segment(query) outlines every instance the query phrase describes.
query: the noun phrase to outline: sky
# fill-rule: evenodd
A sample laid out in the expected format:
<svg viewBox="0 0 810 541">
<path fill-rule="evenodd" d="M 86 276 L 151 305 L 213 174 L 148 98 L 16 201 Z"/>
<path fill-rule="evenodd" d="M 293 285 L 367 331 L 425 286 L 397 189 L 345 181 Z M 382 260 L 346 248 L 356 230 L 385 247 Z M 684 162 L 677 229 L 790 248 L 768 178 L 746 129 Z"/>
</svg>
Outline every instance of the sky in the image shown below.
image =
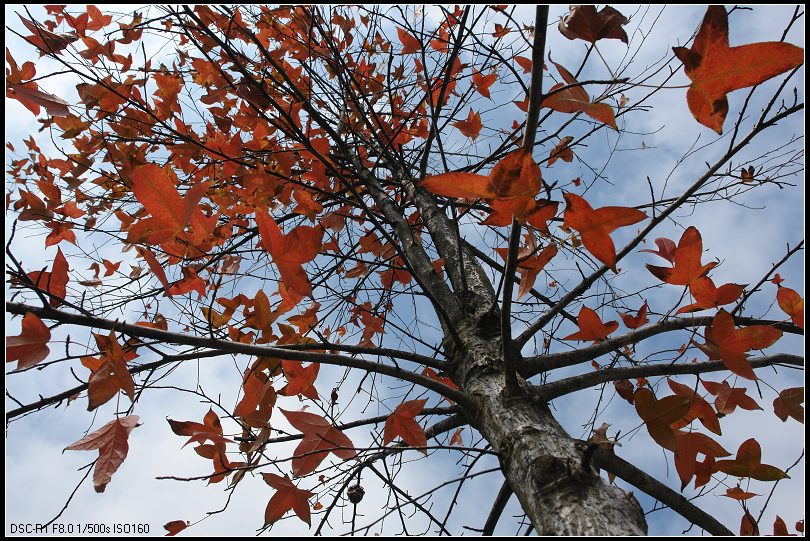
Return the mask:
<svg viewBox="0 0 810 541">
<path fill-rule="evenodd" d="M 209 474 L 210 465 L 168 429 L 165 418 L 199 421 L 209 408 L 198 397 L 154 388 L 136 410 L 143 423 L 131 434 L 129 455 L 103 495 L 95 494 L 90 483 L 82 484 L 57 524 L 148 525 L 150 535 L 162 535 L 162 524 L 171 520 L 205 520 L 190 533 L 209 535 L 252 535 L 262 523 L 265 504 L 273 492 L 258 478 L 245 478 L 228 503 L 224 483 L 207 488 L 204 481 L 182 482 L 154 479 L 166 475 L 188 476 Z M 588 149 L 574 149 L 590 160 L 557 165 L 545 176 L 562 182 L 580 176 L 586 187 L 594 180 L 593 164 L 600 164 L 610 182 L 583 192 L 594 205 L 635 205 L 649 201 L 648 176 L 660 198 L 678 195 L 726 146 L 708 130 L 698 125 L 688 111 L 683 87 L 656 94 L 647 111 L 621 117 L 622 136 L 611 133 L 588 140 Z M 780 189 L 770 186 L 734 200 L 682 208 L 655 233 L 677 241 L 686 225 L 699 227 L 708 259 L 722 262 L 712 275 L 716 282 L 754 283 L 802 237 L 805 213 L 803 177 L 789 179 L 797 186 Z M 45 523 L 59 512 L 95 454 L 62 450 L 69 444 L 112 419 L 113 403 L 99 409 L 97 415 L 85 413 L 83 401 L 51 408 L 15 422 L 6 429 L 6 534 L 23 524 Z M 610 434 L 622 430 L 620 455 L 675 488 L 679 485 L 670 454 L 650 445 L 633 407 L 616 397 L 601 405 L 598 418 L 590 419 L 601 394 L 596 387 L 553 402 L 557 417 L 573 437 L 588 438 L 590 423 L 611 422 Z M 748 386 L 764 410 L 736 414 L 723 420 L 723 445 L 734 454 L 743 434 L 754 434 L 763 446 L 763 461 L 784 469 L 798 459 L 802 451 L 804 427 L 792 420 L 782 424 L 772 413 L 773 390 Z M 633 50 L 644 40 L 633 67 L 652 65 L 677 45 L 685 45 L 702 18 L 703 6 L 619 8 L 632 19 L 627 28 Z M 419 496 L 435 487 L 436 480 L 456 477 L 472 460 L 460 453 L 441 450 L 422 461 L 417 451 L 404 452 L 401 463 L 388 461 L 388 467 L 400 468 L 410 494 Z M 490 472 L 469 480 L 447 528 L 464 534 L 463 526 L 481 528 L 503 478 Z M 731 23 L 731 45 L 777 39 L 793 8 L 777 6 L 733 13 Z M 790 527 L 804 516 L 804 466 L 803 461 L 777 489 L 762 520 L 763 533 L 768 533 L 777 512 Z M 225 357 L 184 364 L 165 382 L 196 381 L 211 395 L 228 392 L 222 382 L 233 381 L 233 362 Z M 71 373 L 47 369 L 5 381 L 16 396 L 35 398 L 76 384 Z M 16 101 L 6 98 L 6 140 L 18 145 L 39 127 L 35 117 Z M 803 135 L 803 116 L 797 115 L 764 134 L 747 156 L 750 160 L 781 146 L 792 133 Z M 15 252 L 32 270 L 50 263 L 56 248 L 41 249 L 41 240 L 23 231 L 15 242 Z M 731 530 L 737 530 L 742 512 L 736 501 L 718 496 L 727 488 L 719 485 L 701 500 Z M 555 62 L 571 67 L 581 59 L 584 45 L 566 40 L 551 26 L 547 48 Z M 364 415 L 386 414 L 406 392 L 392 384 L 389 401 L 366 408 L 362 396 L 346 400 L 344 421 L 363 410 Z M 358 510 L 372 522 L 390 494 L 365 472 L 363 483 L 368 493 Z M 651 534 L 678 535 L 689 525 L 674 513 L 663 509 L 647 515 Z M 766 283 L 748 307 L 754 315 L 783 319 L 773 302 L 776 287 Z M 679 289 L 662 287 L 646 275 L 643 281 L 660 312 L 678 302 Z M 804 255 L 779 268 L 786 285 L 804 294 Z M 75 103 L 75 81 L 65 76 L 47 79 L 44 89 Z M 111 243 L 88 237 L 82 248 L 113 260 L 130 258 Z M 803 384 L 803 374 L 783 370 L 767 377 L 767 385 L 780 389 Z M 275 524 L 270 535 L 306 535 L 306 527 L 292 515 Z M 513 497 L 495 533 L 514 535 L 519 507 Z M 511 125 L 501 109 L 484 114 L 487 102 L 479 98 L 486 131 Z M 611 63 L 629 49 L 614 39 L 599 42 L 600 53 Z M 611 279 L 618 290 L 638 291 L 639 273 L 624 272 Z M 34 57 L 7 28 L 6 43 L 19 62 Z M 317 383 L 322 394 L 343 376 L 341 370 L 324 367 Z M 752 481 L 749 490 L 763 495 L 749 502 L 756 516 L 772 485 Z M 620 263 L 631 270 L 656 261 L 652 255 L 634 253 Z M 803 352 L 803 339 L 786 336 L 773 350 Z M 433 507 L 442 517 L 456 484 L 441 489 Z M 394 512 L 370 531 L 399 532 L 398 519 Z M 497 85 L 493 87 L 493 102 L 509 101 L 515 89 Z M 604 65 L 590 61 L 583 77 L 606 77 Z M 786 40 L 804 46 L 804 25 L 796 24 Z M 417 513 L 409 533 L 434 533 Z M 21 6 L 5 6 L 9 29 L 20 29 L 15 15 Z M 356 444 L 371 442 L 368 428 L 348 432 Z M 145 46 L 159 58 L 168 52 L 160 48 L 159 38 L 148 37 Z M 631 239 L 636 231 L 629 227 L 613 235 L 617 247 Z M 732 119 L 747 92 L 739 91 L 730 96 Z M 496 465 L 491 457 L 479 460 L 471 470 L 478 473 Z M 523 5 L 515 11 L 516 20 L 532 20 L 533 10 Z M 461 234 L 481 240 L 479 226 L 463 225 Z M 344 508 L 332 524 L 341 532 L 350 516 Z M 559 272 L 560 289 L 572 284 L 573 261 L 569 273 Z M 6 316 L 9 336 L 18 333 L 20 319 Z M 55 69 L 53 61 L 37 60 L 38 74 Z M 665 342 L 639 347 L 639 355 L 659 350 Z M 280 456 L 290 456 L 292 444 L 272 448 Z M 426 7 L 427 25 L 435 24 L 437 11 Z M 438 343 L 439 334 L 425 327 L 424 338 Z M 649 498 L 635 491 L 646 511 L 653 507 Z M 757 167 L 769 167 L 773 161 L 766 157 L 752 162 Z M 54 147 L 44 136 L 36 137 L 43 150 Z M 550 20 L 556 20 L 565 10 L 553 5 Z M 795 79 L 800 99 L 804 96 L 803 77 Z M 633 295 L 626 302 L 637 309 L 643 300 Z M 646 92 L 640 87 L 627 97 L 635 101 Z M 680 72 L 670 84 L 682 85 L 688 82 Z M 576 374 L 579 370 L 559 370 L 554 377 Z M 464 430 L 464 444 L 473 444 L 471 431 Z M 464 138 L 449 136 L 449 143 L 466 144 Z M 683 161 L 678 161 L 692 147 L 699 149 Z M 428 406 L 442 405 L 442 401 L 433 395 Z M 762 96 L 776 83 L 768 82 L 762 87 Z M 755 114 L 762 105 L 755 100 L 750 111 Z M 679 335 L 671 345 L 677 349 L 684 337 Z M 228 504 L 226 512 L 205 515 Z M 515 107 L 509 113 L 519 120 L 521 112 Z M 361 378 L 355 373 L 343 389 Z M 799 176 L 804 154 L 797 157 Z M 120 317 L 133 317 L 135 308 Z"/>
</svg>

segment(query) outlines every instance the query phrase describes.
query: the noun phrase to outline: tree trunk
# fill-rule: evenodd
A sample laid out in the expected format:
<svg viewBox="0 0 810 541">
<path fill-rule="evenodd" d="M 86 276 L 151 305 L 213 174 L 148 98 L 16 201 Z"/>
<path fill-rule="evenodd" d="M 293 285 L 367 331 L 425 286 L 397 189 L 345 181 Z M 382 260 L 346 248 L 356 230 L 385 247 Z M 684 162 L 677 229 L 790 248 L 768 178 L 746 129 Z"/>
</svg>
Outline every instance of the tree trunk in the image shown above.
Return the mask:
<svg viewBox="0 0 810 541">
<path fill-rule="evenodd" d="M 454 376 L 465 393 L 470 395 L 478 410 L 468 418 L 499 454 L 503 473 L 539 535 L 645 535 L 647 527 L 641 507 L 633 495 L 617 487 L 608 485 L 601 477 L 582 466 L 582 444 L 568 435 L 554 418 L 546 404 L 536 399 L 521 385 L 519 396 L 508 396 L 498 340 L 487 342 L 475 337 L 470 337 L 474 343 L 467 355 L 458 357 Z"/>
</svg>

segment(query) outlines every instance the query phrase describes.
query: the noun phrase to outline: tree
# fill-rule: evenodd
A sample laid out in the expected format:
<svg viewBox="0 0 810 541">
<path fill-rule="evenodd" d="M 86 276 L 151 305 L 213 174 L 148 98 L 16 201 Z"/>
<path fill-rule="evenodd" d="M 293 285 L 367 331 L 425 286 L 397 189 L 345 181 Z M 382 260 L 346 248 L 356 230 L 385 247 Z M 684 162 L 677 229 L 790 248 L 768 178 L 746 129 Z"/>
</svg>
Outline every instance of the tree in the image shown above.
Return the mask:
<svg viewBox="0 0 810 541">
<path fill-rule="evenodd" d="M 160 517 L 172 535 L 218 511 L 235 512 L 230 499 L 251 490 L 248 529 L 307 523 L 315 533 L 401 531 L 493 533 L 495 525 L 542 534 L 642 534 L 648 531 L 644 512 L 664 505 L 709 534 L 738 529 L 717 519 L 722 505 L 739 501 L 740 532 L 756 532 L 777 486 L 795 500 L 795 463 L 771 463 L 777 445 L 800 459 L 802 439 L 774 442 L 743 418 L 794 429 L 803 419 L 801 338 L 804 330 L 799 231 L 785 228 L 755 244 L 744 223 L 716 222 L 713 230 L 699 216 L 743 210 L 763 228 L 784 223 L 802 191 L 795 180 L 803 172 L 799 82 L 804 50 L 786 41 L 803 12 L 782 13 L 771 40 L 747 41 L 733 34 L 734 25 L 758 24 L 755 13 L 713 6 L 695 18 L 674 47 L 647 37 L 661 15 L 642 8 L 629 18 L 611 7 L 574 6 L 557 24 L 543 5 L 525 22 L 513 7 L 154 7 L 127 16 L 48 5 L 46 14 L 20 13 L 20 36 L 28 45 L 7 52 L 7 95 L 37 116 L 44 136 L 9 142 L 7 205 L 14 209 L 7 240 L 8 313 L 21 316 L 19 334 L 7 338 L 9 447 L 19 446 L 18 426 L 37 423 L 34 412 L 84 422 L 87 430 L 58 446 L 99 453 L 78 484 L 91 477 L 96 493 L 114 486 L 132 460 L 129 445 L 158 424 L 182 462 L 165 478 L 227 487 L 223 509 Z M 673 464 L 673 477 L 659 481 L 622 455 L 651 455 L 655 448 L 662 469 Z M 483 513 L 456 515 L 468 487 L 487 479 Z M 439 463 L 432 490 L 415 492 L 413 471 Z M 61 75 L 75 88 L 75 100 L 51 88 Z M 137 450 L 165 463 L 164 447 Z M 517 518 L 500 517 L 514 493 Z M 587 427 L 579 438 L 570 434 L 577 422 Z M 780 517 L 774 531 L 788 531 Z"/>
</svg>

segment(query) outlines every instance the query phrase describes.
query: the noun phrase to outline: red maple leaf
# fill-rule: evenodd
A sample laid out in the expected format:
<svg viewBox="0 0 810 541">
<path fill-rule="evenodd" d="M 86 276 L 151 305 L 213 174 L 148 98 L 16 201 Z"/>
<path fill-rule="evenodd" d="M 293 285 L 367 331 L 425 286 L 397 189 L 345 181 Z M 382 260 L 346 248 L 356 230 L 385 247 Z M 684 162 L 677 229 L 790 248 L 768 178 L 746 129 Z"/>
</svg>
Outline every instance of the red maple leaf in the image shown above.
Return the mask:
<svg viewBox="0 0 810 541">
<path fill-rule="evenodd" d="M 17 370 L 35 365 L 47 357 L 50 351 L 47 345 L 51 338 L 51 332 L 38 316 L 29 312 L 23 316 L 21 335 L 6 337 L 6 362 L 18 361 Z"/>
<path fill-rule="evenodd" d="M 164 528 L 167 532 L 166 536 L 174 536 L 181 532 L 189 526 L 189 522 L 182 520 L 174 520 L 176 521 L 171 521 L 163 525 Z"/>
<path fill-rule="evenodd" d="M 320 363 L 311 363 L 305 368 L 301 362 L 292 360 L 285 360 L 281 362 L 282 369 L 288 382 L 286 386 L 278 392 L 280 395 L 291 396 L 302 395 L 313 400 L 318 400 L 318 393 L 314 385 L 320 367 Z"/>
<path fill-rule="evenodd" d="M 745 353 L 751 350 L 766 348 L 776 342 L 782 335 L 782 331 L 766 325 L 754 325 L 739 329 L 735 329 L 733 317 L 722 308 L 716 315 L 711 325 L 707 326 L 705 332 L 706 345 L 697 345 L 703 351 L 712 359 L 719 359 L 731 371 L 752 381 L 757 379 L 750 364 L 747 360 Z"/>
<path fill-rule="evenodd" d="M 267 252 L 271 254 L 286 287 L 293 292 L 303 297 L 312 295 L 312 287 L 302 266 L 316 257 L 322 246 L 323 230 L 315 227 L 299 225 L 287 234 L 283 234 L 272 216 L 261 211 L 256 211 L 256 220 L 260 234 L 262 245 Z"/>
<path fill-rule="evenodd" d="M 128 436 L 137 425 L 139 417 L 135 415 L 129 415 L 110 422 L 90 434 L 68 446 L 64 450 L 99 450 L 99 455 L 94 468 L 93 481 L 95 490 L 100 493 L 104 491 L 112 476 L 119 468 L 126 458 L 128 451 Z"/>
<path fill-rule="evenodd" d="M 37 271 L 29 272 L 28 276 L 37 288 L 50 295 L 50 306 L 55 307 L 60 305 L 66 296 L 66 287 L 68 280 L 69 265 L 60 248 L 57 248 L 57 254 L 54 259 L 52 266 L 51 271 Z"/>
<path fill-rule="evenodd" d="M 345 434 L 322 417 L 312 413 L 301 411 L 294 412 L 281 409 L 281 411 L 293 427 L 303 433 L 303 438 L 293 453 L 292 466 L 293 477 L 299 477 L 313 472 L 327 456 L 331 453 L 344 460 L 352 459 L 357 455 L 352 442 Z"/>
<path fill-rule="evenodd" d="M 626 327 L 630 329 L 635 329 L 640 327 L 649 322 L 647 317 L 648 305 L 646 300 L 635 316 L 624 313 L 619 313 L 620 316 Z"/>
<path fill-rule="evenodd" d="M 404 442 L 413 447 L 425 447 L 427 442 L 425 432 L 415 419 L 416 415 L 420 414 L 424 407 L 427 399 L 419 399 L 405 402 L 399 405 L 394 411 L 386 420 L 384 431 L 383 446 L 389 443 L 399 436 Z M 421 451 L 426 454 L 426 450 Z"/>
<path fill-rule="evenodd" d="M 751 438 L 740 444 L 735 460 L 727 460 L 717 461 L 715 466 L 717 470 L 738 477 L 748 477 L 762 481 L 775 481 L 789 477 L 785 472 L 773 466 L 761 463 L 761 449 L 760 445 L 755 438 Z"/>
<path fill-rule="evenodd" d="M 740 296 L 745 288 L 745 284 L 735 284 L 731 283 L 725 284 L 719 287 L 715 286 L 713 281 L 707 276 L 702 276 L 695 279 L 688 285 L 695 302 L 689 305 L 680 308 L 675 314 L 692 312 L 719 307 L 736 301 Z"/>
<path fill-rule="evenodd" d="M 705 265 L 701 265 L 702 250 L 702 238 L 699 231 L 695 227 L 691 226 L 684 231 L 675 251 L 673 259 L 674 268 L 659 267 L 647 264 L 646 266 L 651 273 L 664 282 L 674 285 L 688 285 L 703 276 L 716 266 L 717 262 L 710 262 Z"/>
<path fill-rule="evenodd" d="M 729 107 L 726 95 L 732 91 L 756 85 L 803 64 L 804 52 L 802 48 L 783 42 L 762 42 L 730 48 L 728 41 L 728 17 L 724 6 L 711 4 L 708 8 L 691 48 L 673 47 L 674 54 L 683 62 L 685 73 L 692 81 L 687 94 L 687 102 L 695 120 L 721 134 Z"/>
<path fill-rule="evenodd" d="M 478 93 L 487 98 L 490 98 L 489 88 L 497 81 L 498 77 L 497 71 L 485 76 L 475 69 L 472 76 L 472 83 Z"/>
<path fill-rule="evenodd" d="M 647 218 L 646 214 L 640 210 L 624 207 L 609 206 L 593 209 L 587 201 L 578 195 L 568 193 L 564 194 L 567 205 L 564 215 L 565 224 L 569 227 L 578 231 L 585 247 L 595 258 L 616 272 L 616 258 L 615 247 L 609 234 L 616 229 L 634 224 Z"/>
<path fill-rule="evenodd" d="M 792 320 L 797 326 L 803 329 L 804 319 L 804 300 L 795 290 L 782 286 L 778 283 L 777 300 L 780 307 Z"/>
<path fill-rule="evenodd" d="M 126 365 L 127 360 L 113 330 L 108 336 L 93 334 L 101 355 L 100 359 L 88 358 L 82 358 L 82 364 L 92 370 L 88 385 L 88 411 L 92 411 L 116 396 L 119 391 L 123 391 L 133 402 L 135 398 L 135 392 L 134 381 Z"/>
<path fill-rule="evenodd" d="M 577 81 L 571 73 L 561 65 L 554 63 L 564 82 L 553 85 L 549 90 L 550 97 L 543 100 L 542 106 L 564 113 L 582 112 L 594 119 L 607 125 L 617 130 L 613 109 L 607 103 L 593 103 L 590 97 L 582 86 L 573 86 L 563 89 L 562 88 L 569 85 L 577 85 Z"/>
<path fill-rule="evenodd" d="M 604 339 L 618 328 L 618 322 L 614 321 L 603 323 L 595 311 L 583 305 L 580 311 L 577 318 L 578 325 L 580 330 L 577 332 L 565 337 L 564 340 L 597 341 Z"/>
<path fill-rule="evenodd" d="M 277 491 L 268 502 L 265 512 L 265 526 L 271 525 L 282 517 L 287 511 L 291 510 L 304 522 L 311 526 L 311 514 L 308 500 L 316 493 L 298 488 L 287 475 L 282 476 L 270 473 L 262 473 L 262 476 L 266 483 Z"/>
<path fill-rule="evenodd" d="M 133 169 L 130 180 L 133 194 L 152 217 L 142 219 L 129 227 L 127 241 L 132 243 L 143 242 L 157 245 L 175 239 L 190 223 L 194 213 L 199 211 L 198 205 L 211 183 L 199 183 L 190 188 L 184 197 L 181 197 L 177 189 L 175 175 L 168 170 L 155 164 L 146 164 Z"/>
<path fill-rule="evenodd" d="M 422 46 L 420 42 L 403 28 L 398 27 L 397 32 L 399 39 L 403 46 L 401 54 L 409 54 L 418 52 L 422 50 Z"/>
<path fill-rule="evenodd" d="M 804 387 L 786 389 L 780 392 L 778 397 L 773 402 L 774 413 L 784 422 L 791 417 L 803 424 L 804 422 L 804 409 L 801 405 L 804 401 Z"/>
<path fill-rule="evenodd" d="M 173 432 L 178 435 L 190 437 L 184 446 L 192 442 L 204 443 L 207 439 L 217 445 L 223 445 L 228 442 L 232 442 L 232 440 L 226 439 L 223 435 L 223 429 L 219 418 L 214 411 L 210 408 L 204 417 L 203 423 L 191 421 L 176 421 L 171 419 L 167 419 Z"/>
<path fill-rule="evenodd" d="M 466 120 L 454 122 L 452 125 L 460 130 L 463 135 L 472 139 L 476 140 L 479 135 L 482 128 L 482 124 L 480 114 L 470 109 Z"/>
<path fill-rule="evenodd" d="M 597 13 L 595 5 L 575 5 L 570 7 L 570 12 L 561 19 L 558 26 L 561 34 L 571 40 L 578 38 L 593 43 L 601 39 L 618 39 L 628 44 L 628 37 L 622 26 L 628 24 L 629 20 L 613 7 L 606 6 Z"/>
</svg>

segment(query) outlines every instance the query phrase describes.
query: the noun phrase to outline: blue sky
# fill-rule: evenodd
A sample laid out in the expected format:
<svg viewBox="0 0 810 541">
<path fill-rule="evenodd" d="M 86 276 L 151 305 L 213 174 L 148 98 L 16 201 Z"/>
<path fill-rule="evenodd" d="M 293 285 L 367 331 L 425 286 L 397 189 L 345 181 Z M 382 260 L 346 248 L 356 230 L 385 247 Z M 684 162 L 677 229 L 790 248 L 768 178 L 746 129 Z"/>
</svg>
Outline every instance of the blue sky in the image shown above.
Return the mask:
<svg viewBox="0 0 810 541">
<path fill-rule="evenodd" d="M 89 483 L 83 484 L 59 522 L 148 523 L 152 534 L 162 534 L 161 524 L 176 519 L 195 521 L 226 504 L 225 486 L 154 480 L 161 475 L 191 476 L 209 473 L 210 462 L 199 459 L 190 447 L 181 450 L 183 439 L 172 434 L 164 419 L 200 420 L 208 408 L 196 397 L 159 389 L 151 391 L 136 410 L 143 423 L 131 436 L 129 456 L 102 496 L 94 493 Z M 558 165 L 544 174 L 547 180 L 582 178 L 586 186 L 594 180 L 593 170 L 601 170 L 612 184 L 598 183 L 586 196 L 596 205 L 637 205 L 649 201 L 647 176 L 653 181 L 657 197 L 677 196 L 726 146 L 711 131 L 698 125 L 686 107 L 684 88 L 659 92 L 647 112 L 628 115 L 621 121 L 622 135 L 606 133 L 587 140 L 588 148 L 574 149 L 589 160 Z M 755 283 L 791 247 L 803 238 L 804 188 L 802 173 L 790 180 L 797 186 L 782 190 L 771 186 L 734 199 L 679 209 L 674 221 L 662 225 L 654 235 L 678 239 L 684 227 L 693 224 L 702 232 L 707 259 L 723 262 L 712 274 L 716 282 Z M 6 452 L 6 531 L 18 523 L 42 523 L 56 514 L 85 471 L 76 471 L 91 461 L 95 453 L 65 452 L 61 449 L 112 419 L 114 408 L 110 403 L 95 415 L 86 413 L 83 401 L 43 411 L 8 426 Z M 752 431 L 763 445 L 763 461 L 785 469 L 802 453 L 804 428 L 792 420 L 782 424 L 772 413 L 773 391 L 765 387 L 761 398 L 749 387 L 764 411 L 739 413 L 724 419 L 722 442 L 731 453 Z M 704 13 L 702 5 L 670 8 L 621 6 L 622 12 L 633 17 L 628 29 L 633 51 L 646 35 L 646 42 L 634 59 L 633 68 L 652 64 L 671 52 L 670 46 L 685 45 Z M 615 397 L 600 413 L 595 426 L 607 421 L 625 435 L 619 453 L 647 472 L 678 487 L 670 454 L 652 446 L 631 405 Z M 247 479 L 239 486 L 226 512 L 209 516 L 195 533 L 250 535 L 262 522 L 264 507 L 272 492 L 259 478 Z M 402 475 L 412 496 L 431 490 L 437 479 L 453 478 L 469 460 L 456 452 L 438 451 L 425 461 L 414 451 L 403 455 Z M 731 45 L 776 38 L 793 11 L 791 7 L 762 8 L 732 14 Z M 502 480 L 499 474 L 487 474 L 470 480 L 449 528 L 460 533 L 463 525 L 481 528 Z M 167 382 L 194 381 L 211 394 L 231 393 L 235 373 L 233 361 L 224 356 L 182 365 Z M 802 463 L 780 484 L 762 521 L 763 533 L 769 533 L 776 511 L 791 526 L 804 515 L 804 467 Z M 600 389 L 589 389 L 553 403 L 559 419 L 574 437 L 586 438 Z M 28 399 L 60 390 L 76 383 L 69 372 L 49 369 L 6 380 L 10 390 Z M 677 303 L 680 288 L 660 286 L 650 274 L 626 272 L 612 278 L 615 288 L 632 291 L 652 286 L 649 297 L 654 310 L 662 313 Z M 39 128 L 34 116 L 14 100 L 6 99 L 6 139 L 16 145 Z M 797 115 L 764 134 L 741 160 L 757 158 L 767 150 L 779 148 L 792 133 L 803 135 L 803 117 Z M 19 232 L 13 251 L 33 270 L 53 259 L 55 247 L 42 251 L 41 239 L 26 231 Z M 581 59 L 585 45 L 562 38 L 552 26 L 547 47 L 555 61 L 571 68 Z M 732 531 L 737 529 L 742 512 L 734 500 L 718 497 L 726 488 L 717 487 L 702 500 Z M 667 510 L 649 514 L 650 534 L 677 535 L 687 527 L 686 522 Z M 366 474 L 363 514 L 376 519 L 388 493 Z M 766 284 L 748 307 L 754 315 L 784 319 L 773 303 L 776 287 Z M 796 257 L 779 270 L 787 285 L 804 294 L 804 256 Z M 131 259 L 131 255 L 118 253 L 118 246 L 93 238 L 82 239 L 84 250 L 112 260 Z M 65 76 L 48 79 L 43 88 L 71 102 L 76 102 L 75 81 Z M 616 40 L 600 41 L 599 50 L 615 69 L 628 48 Z M 478 97 L 486 130 L 510 126 L 502 109 L 486 114 L 487 100 Z M 767 377 L 767 383 L 778 389 L 802 384 L 803 374 L 785 371 Z M 400 401 L 404 391 L 391 382 L 390 401 L 364 410 L 365 415 L 385 414 Z M 276 524 L 271 534 L 306 534 L 305 526 L 293 516 Z M 325 367 L 317 382 L 323 395 L 343 376 L 341 370 Z M 513 498 L 501 520 L 500 534 L 513 534 L 518 506 Z M 35 58 L 7 29 L 6 42 L 18 62 Z M 633 253 L 620 267 L 639 269 L 646 263 L 660 264 L 652 255 Z M 571 258 L 555 278 L 562 288 L 571 285 L 577 273 Z M 802 352 L 804 340 L 786 336 L 773 350 Z M 604 65 L 591 61 L 581 78 L 607 78 Z M 493 103 L 513 100 L 514 88 L 493 86 Z M 436 500 L 437 515 L 442 516 L 455 485 L 440 492 Z M 792 43 L 804 46 L 804 26 L 798 23 L 786 38 Z M 636 234 L 632 226 L 612 236 L 619 247 Z M 355 443 L 372 441 L 368 428 L 349 432 Z M 345 421 L 362 409 L 362 396 L 346 406 Z M 730 123 L 746 91 L 731 94 Z M 10 28 L 20 28 L 14 13 L 20 6 L 5 7 Z M 462 235 L 479 239 L 480 226 L 463 225 Z M 534 10 L 521 5 L 515 19 L 531 21 Z M 771 484 L 752 482 L 750 490 L 767 496 Z M 10 336 L 19 332 L 19 318 L 6 317 Z M 56 68 L 51 60 L 36 61 L 39 74 Z M 427 341 L 439 342 L 439 334 L 426 327 L 422 331 Z M 450 133 L 447 140 L 461 149 L 468 141 Z M 385 531 L 398 531 L 394 513 L 386 519 Z M 492 459 L 479 460 L 473 472 L 493 467 Z M 159 39 L 148 38 L 147 44 L 160 58 Z M 650 352 L 666 347 L 660 340 L 639 350 Z M 72 340 L 86 343 L 89 337 L 70 330 Z M 279 456 L 289 455 L 292 445 L 274 447 Z M 764 501 L 764 496 L 750 501 L 756 515 Z M 645 93 L 641 88 L 627 94 L 632 103 Z M 638 295 L 627 300 L 628 306 L 640 307 L 642 300 Z M 429 27 L 437 12 L 428 8 L 424 11 Z M 562 6 L 553 6 L 551 21 L 564 13 Z M 677 161 L 693 146 L 701 149 L 681 162 Z M 688 82 L 681 72 L 670 84 L 682 85 Z M 36 137 L 44 150 L 53 146 L 45 137 Z M 799 97 L 804 97 L 803 78 L 796 78 Z M 758 158 L 753 165 L 768 168 L 768 158 Z M 133 307 L 119 317 L 132 318 L 139 307 Z M 284 408 L 298 407 L 296 399 L 288 398 Z M 514 106 L 508 113 L 520 120 L 522 113 Z M 671 342 L 675 348 L 684 341 L 681 334 Z M 464 430 L 465 445 L 471 443 L 471 432 Z M 765 83 L 760 97 L 777 83 Z M 755 101 L 750 111 L 755 115 L 762 104 Z M 411 533 L 420 532 L 418 516 Z M 361 377 L 353 374 L 345 389 Z M 435 396 L 427 405 L 442 405 Z M 555 373 L 558 378 L 579 370 Z M 641 496 L 646 510 L 652 502 Z"/>
</svg>

